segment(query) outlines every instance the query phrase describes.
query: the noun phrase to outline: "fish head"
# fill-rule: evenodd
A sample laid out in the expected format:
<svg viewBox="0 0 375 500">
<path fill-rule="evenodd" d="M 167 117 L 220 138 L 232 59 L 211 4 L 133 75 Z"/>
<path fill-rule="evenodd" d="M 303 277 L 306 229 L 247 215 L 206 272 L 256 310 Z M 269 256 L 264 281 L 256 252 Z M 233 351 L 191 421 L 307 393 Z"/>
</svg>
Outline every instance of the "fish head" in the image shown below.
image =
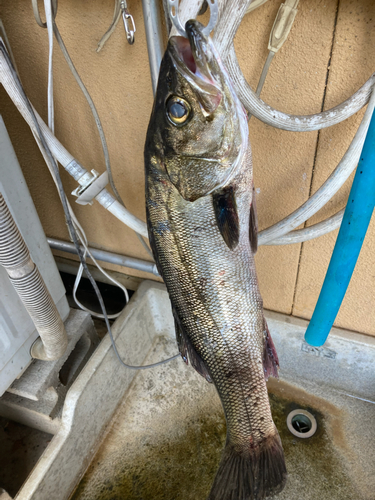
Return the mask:
<svg viewBox="0 0 375 500">
<path fill-rule="evenodd" d="M 202 33 L 203 26 L 196 20 L 189 20 L 185 27 L 188 38 L 176 36 L 170 38 L 161 66 L 157 91 L 149 127 L 147 143 L 157 145 L 158 152 L 169 179 L 185 200 L 192 201 L 209 194 L 228 183 L 235 174 L 247 148 L 247 115 L 238 98 L 229 77 L 211 40 Z"/>
</svg>

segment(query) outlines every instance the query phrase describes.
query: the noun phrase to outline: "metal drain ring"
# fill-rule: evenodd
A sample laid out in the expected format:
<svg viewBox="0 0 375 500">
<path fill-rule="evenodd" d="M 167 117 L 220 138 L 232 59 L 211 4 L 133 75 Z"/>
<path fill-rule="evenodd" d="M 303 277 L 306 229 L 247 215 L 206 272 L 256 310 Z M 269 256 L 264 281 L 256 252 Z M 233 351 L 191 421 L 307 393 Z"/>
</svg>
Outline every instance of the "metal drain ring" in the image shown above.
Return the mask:
<svg viewBox="0 0 375 500">
<path fill-rule="evenodd" d="M 287 426 L 290 432 L 295 436 L 304 439 L 312 437 L 315 433 L 317 429 L 317 423 L 315 418 L 310 412 L 301 409 L 297 409 L 289 413 L 287 417 Z M 293 421 L 298 414 L 304 417 L 311 423 L 311 429 L 307 432 L 300 432 L 293 427 Z"/>
</svg>

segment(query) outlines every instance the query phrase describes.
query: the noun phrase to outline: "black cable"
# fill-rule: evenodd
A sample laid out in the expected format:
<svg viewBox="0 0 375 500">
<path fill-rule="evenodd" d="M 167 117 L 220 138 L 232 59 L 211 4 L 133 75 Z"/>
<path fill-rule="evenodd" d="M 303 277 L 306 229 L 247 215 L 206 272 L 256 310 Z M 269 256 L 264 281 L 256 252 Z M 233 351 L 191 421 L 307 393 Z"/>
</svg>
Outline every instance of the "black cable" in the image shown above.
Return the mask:
<svg viewBox="0 0 375 500">
<path fill-rule="evenodd" d="M 65 216 L 67 226 L 72 240 L 76 248 L 76 250 L 86 274 L 97 296 L 111 340 L 113 348 L 118 359 L 126 368 L 140 370 L 155 367 L 168 362 L 177 358 L 179 354 L 156 363 L 140 366 L 127 365 L 121 358 L 116 347 L 103 299 L 99 289 L 89 270 L 79 244 L 78 237 L 72 221 L 67 202 L 66 196 L 61 179 L 58 166 L 49 148 L 29 100 L 20 81 L 17 73 L 10 59 L 4 43 L 0 39 L 0 48 L 12 73 L 13 78 L 17 85 L 27 107 L 31 115 L 38 135 L 42 145 L 55 173 L 56 181 Z"/>
</svg>

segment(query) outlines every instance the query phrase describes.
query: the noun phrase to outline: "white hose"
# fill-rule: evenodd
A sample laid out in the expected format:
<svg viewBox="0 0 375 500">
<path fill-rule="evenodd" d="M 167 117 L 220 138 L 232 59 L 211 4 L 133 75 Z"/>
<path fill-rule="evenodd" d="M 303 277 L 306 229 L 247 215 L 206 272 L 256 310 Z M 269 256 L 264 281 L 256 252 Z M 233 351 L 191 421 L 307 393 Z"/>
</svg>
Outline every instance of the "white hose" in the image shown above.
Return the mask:
<svg viewBox="0 0 375 500">
<path fill-rule="evenodd" d="M 43 121 L 35 110 L 36 116 L 47 143 L 53 155 L 62 166 L 79 182 L 84 177 L 91 176 L 87 172 L 74 158 L 58 140 Z M 31 114 L 25 104 L 24 99 L 14 79 L 10 68 L 2 52 L 0 52 L 0 80 L 6 91 L 32 130 L 35 136 L 37 133 Z M 124 207 L 105 189 L 98 195 L 97 200 L 112 213 L 122 222 L 146 238 L 148 236 L 146 223 L 136 217 L 132 214 Z"/>
<path fill-rule="evenodd" d="M 276 110 L 262 101 L 255 93 L 247 82 L 240 69 L 233 44 L 233 39 L 245 13 L 252 0 L 220 0 L 219 20 L 215 29 L 214 42 L 223 59 L 239 97 L 246 109 L 257 118 L 267 124 L 280 129 L 299 132 L 317 130 L 337 124 L 353 115 L 367 104 L 373 87 L 375 83 L 375 74 L 371 75 L 367 82 L 354 94 L 348 99 L 332 109 L 311 115 L 290 115 Z M 181 6 L 190 1 L 182 0 Z"/>
<path fill-rule="evenodd" d="M 316 224 L 306 227 L 302 229 L 292 231 L 276 239 L 264 244 L 267 245 L 284 245 L 288 244 L 301 243 L 318 237 L 328 233 L 340 227 L 341 223 L 345 210 L 346 209 L 342 209 L 334 215 Z"/>
<path fill-rule="evenodd" d="M 64 325 L 53 300 L 35 264 L 32 260 L 24 240 L 9 210 L 2 194 L 0 192 L 0 264 L 5 268 L 12 284 L 29 314 L 41 338 L 32 345 L 31 354 L 34 358 L 45 360 L 54 360 L 60 358 L 64 353 L 68 344 L 68 340 Z"/>
<path fill-rule="evenodd" d="M 297 227 L 308 219 L 324 206 L 340 188 L 346 181 L 357 166 L 364 142 L 368 128 L 375 105 L 375 92 L 373 92 L 361 123 L 354 138 L 342 159 L 334 171 L 319 189 L 301 206 L 291 214 L 276 224 L 264 230 L 259 233 L 259 244 L 263 245 L 276 240 Z"/>
<path fill-rule="evenodd" d="M 132 214 L 111 195 L 104 189 L 96 198 L 96 200 L 118 219 L 123 222 L 131 228 L 142 236 L 148 239 L 148 232 L 146 223 Z"/>
<path fill-rule="evenodd" d="M 245 79 L 239 67 L 233 46 L 225 60 L 226 67 L 234 83 L 235 88 L 245 108 L 254 116 L 268 125 L 285 130 L 301 132 L 317 130 L 335 125 L 348 118 L 357 112 L 368 103 L 372 89 L 375 83 L 375 74 L 373 74 L 361 88 L 347 100 L 335 107 L 317 114 L 309 115 L 290 115 L 274 109 L 262 101 L 251 88 Z"/>
</svg>

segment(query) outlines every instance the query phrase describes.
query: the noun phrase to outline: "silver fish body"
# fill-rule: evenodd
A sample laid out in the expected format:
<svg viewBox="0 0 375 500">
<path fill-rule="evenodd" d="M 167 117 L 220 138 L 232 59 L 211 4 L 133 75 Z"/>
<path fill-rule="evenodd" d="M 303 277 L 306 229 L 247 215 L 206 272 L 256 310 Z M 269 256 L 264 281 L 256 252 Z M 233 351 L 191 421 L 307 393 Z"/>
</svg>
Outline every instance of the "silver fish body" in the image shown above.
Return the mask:
<svg viewBox="0 0 375 500">
<path fill-rule="evenodd" d="M 260 500 L 281 490 L 285 484 L 286 472 L 282 446 L 271 414 L 266 385 L 268 374 L 277 375 L 278 360 L 263 314 L 263 305 L 258 285 L 254 261 L 254 218 L 250 216 L 253 200 L 251 151 L 247 139 L 247 118 L 211 41 L 204 39 L 199 22 L 189 21 L 186 25 L 189 42 L 179 37 L 170 40 L 161 68 L 158 89 L 147 135 L 145 150 L 147 219 L 151 244 L 158 267 L 168 289 L 175 319 L 177 339 L 182 357 L 209 381 L 213 382 L 221 399 L 227 423 L 227 442 L 209 498 L 213 500 Z"/>
</svg>

